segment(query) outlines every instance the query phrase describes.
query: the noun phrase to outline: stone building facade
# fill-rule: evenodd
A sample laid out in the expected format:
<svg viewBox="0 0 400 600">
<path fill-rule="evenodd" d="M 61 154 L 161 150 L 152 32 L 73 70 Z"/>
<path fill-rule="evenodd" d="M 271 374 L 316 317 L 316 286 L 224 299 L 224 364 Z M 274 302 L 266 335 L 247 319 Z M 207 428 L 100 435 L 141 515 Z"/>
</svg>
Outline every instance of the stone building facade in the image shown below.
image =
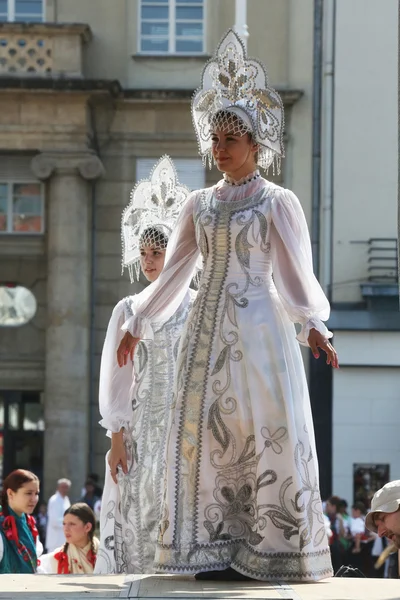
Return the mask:
<svg viewBox="0 0 400 600">
<path fill-rule="evenodd" d="M 11 298 L 23 287 L 31 292 L 37 311 L 26 324 L 0 326 L 0 462 L 4 472 L 21 465 L 37 471 L 43 479 L 45 498 L 53 490 L 56 479 L 64 475 L 73 479 L 73 497 L 77 497 L 88 472 L 102 473 L 108 441 L 98 423 L 97 397 L 100 356 L 108 319 L 117 300 L 135 290 L 120 268 L 120 217 L 136 179 L 165 152 L 178 161 L 181 179 L 195 187 L 217 181 L 218 173 L 202 169 L 190 115 L 190 97 L 199 83 L 202 68 L 224 32 L 235 24 L 235 1 L 161 2 L 109 0 L 32 0 L 32 14 L 23 14 L 19 0 L 10 0 L 0 27 L 0 189 L 4 189 L 0 238 L 0 286 L 4 297 Z M 311 144 L 310 111 L 311 60 L 310 45 L 303 47 L 306 31 L 296 36 L 289 35 L 297 10 L 295 2 L 253 0 L 248 10 L 249 52 L 267 62 L 271 83 L 281 90 L 287 111 L 287 138 L 289 158 L 284 175 L 288 185 L 297 180 L 299 195 L 309 196 L 309 174 L 299 171 L 295 161 L 308 164 L 301 149 Z M 167 52 L 157 35 L 166 29 L 163 3 L 167 7 L 170 30 Z M 311 37 L 312 2 L 305 2 L 308 13 L 299 15 Z M 161 52 L 154 54 L 152 49 L 161 43 Z M 301 61 L 301 68 L 296 70 L 292 62 Z"/>
<path fill-rule="evenodd" d="M 111 310 L 120 298 L 141 288 L 131 286 L 127 274 L 121 277 L 120 217 L 135 181 L 165 152 L 177 161 L 180 180 L 196 188 L 217 181 L 218 173 L 202 169 L 191 120 L 190 97 L 199 83 L 202 68 L 224 32 L 235 24 L 235 0 L 10 0 L 0 3 L 0 474 L 22 465 L 40 473 L 47 498 L 59 477 L 70 476 L 74 485 L 71 497 L 77 498 L 88 472 L 104 473 L 104 455 L 109 443 L 98 423 L 97 393 L 101 350 Z M 324 62 L 322 86 L 324 107 L 332 105 L 332 112 L 323 110 L 321 128 L 326 137 L 333 122 L 333 139 L 323 147 L 320 204 L 313 208 L 313 127 L 313 48 L 315 4 L 312 0 L 247 0 L 248 53 L 266 63 L 271 84 L 281 92 L 286 110 L 286 156 L 280 182 L 298 194 L 310 224 L 317 209 L 321 222 L 320 236 L 312 235 L 321 262 L 320 277 L 334 305 L 331 323 L 343 361 L 341 372 L 333 374 L 309 360 L 311 390 L 324 494 L 334 490 L 352 500 L 355 463 L 391 464 L 391 476 L 399 476 L 394 463 L 400 449 L 387 420 L 397 427 L 395 403 L 398 398 L 398 314 L 387 299 L 394 288 L 372 278 L 368 257 L 373 238 L 395 238 L 396 169 L 393 161 L 396 151 L 395 59 L 388 57 L 397 54 L 397 2 L 386 0 L 384 8 L 373 0 L 323 1 L 325 26 L 335 40 L 333 62 Z M 386 109 L 380 113 L 380 138 L 368 143 L 367 131 L 372 132 L 376 107 L 367 82 L 378 74 Z M 375 444 L 373 433 L 374 414 L 382 421 Z M 379 410 L 378 397 L 384 398 L 385 418 Z M 390 160 L 381 161 L 383 147 Z M 377 204 L 384 218 L 375 217 Z M 367 396 L 368 412 L 361 410 Z M 381 44 L 369 44 L 377 35 Z"/>
</svg>

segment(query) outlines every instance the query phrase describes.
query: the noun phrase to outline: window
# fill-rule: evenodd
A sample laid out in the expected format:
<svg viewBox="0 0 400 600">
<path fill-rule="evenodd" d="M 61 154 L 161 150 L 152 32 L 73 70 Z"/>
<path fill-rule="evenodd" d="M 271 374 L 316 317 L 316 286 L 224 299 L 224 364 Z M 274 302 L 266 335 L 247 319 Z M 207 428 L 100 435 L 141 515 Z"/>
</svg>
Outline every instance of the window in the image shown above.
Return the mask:
<svg viewBox="0 0 400 600">
<path fill-rule="evenodd" d="M 43 233 L 43 200 L 41 190 L 41 184 L 36 182 L 23 183 L 11 182 L 0 182 L 0 233 L 35 234 Z"/>
<path fill-rule="evenodd" d="M 44 232 L 44 208 L 43 185 L 39 182 L 33 180 L 30 167 L 31 157 L 25 156 L 0 156 L 0 234 L 40 234 Z"/>
<path fill-rule="evenodd" d="M 201 159 L 178 159 L 172 158 L 173 162 L 177 171 L 178 179 L 181 184 L 186 185 L 191 190 L 203 189 L 205 185 L 205 170 Z M 155 158 L 149 158 L 141 159 L 137 159 L 136 175 L 137 181 L 144 179 L 148 179 L 151 171 L 157 161 Z"/>
<path fill-rule="evenodd" d="M 139 37 L 140 43 L 139 52 L 146 54 L 177 54 L 188 55 L 203 54 L 204 47 L 205 0 L 140 0 L 140 33 Z"/>
<path fill-rule="evenodd" d="M 0 21 L 8 21 L 12 22 L 16 21 L 31 22 L 43 22 L 44 18 L 44 4 L 43 0 L 0 0 Z"/>
</svg>

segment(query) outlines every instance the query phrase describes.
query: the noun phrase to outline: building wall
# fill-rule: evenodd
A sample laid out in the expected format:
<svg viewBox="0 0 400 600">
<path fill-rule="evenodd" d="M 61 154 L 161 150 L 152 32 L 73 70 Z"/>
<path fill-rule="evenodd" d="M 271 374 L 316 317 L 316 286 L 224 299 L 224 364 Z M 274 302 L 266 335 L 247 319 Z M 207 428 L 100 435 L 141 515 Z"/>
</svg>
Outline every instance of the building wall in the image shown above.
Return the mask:
<svg viewBox="0 0 400 600">
<path fill-rule="evenodd" d="M 334 376 L 333 397 L 333 489 L 334 493 L 353 502 L 353 465 L 357 463 L 366 464 L 390 464 L 390 479 L 400 479 L 400 443 L 398 434 L 400 426 L 400 414 L 398 409 L 400 397 L 400 380 L 399 335 L 396 331 L 392 333 L 372 332 L 337 332 L 335 336 L 335 344 L 341 360 L 341 368 Z"/>
<path fill-rule="evenodd" d="M 339 309 L 342 303 L 359 303 L 363 301 L 360 284 L 368 280 L 368 246 L 364 243 L 371 238 L 397 238 L 397 146 L 398 142 L 397 119 L 397 75 L 398 3 L 393 0 L 378 5 L 372 0 L 353 0 L 349 2 L 336 2 L 334 118 L 334 145 L 333 162 L 334 184 L 333 219 L 333 300 Z M 390 463 L 390 478 L 398 478 L 400 444 L 397 432 L 399 424 L 398 411 L 400 375 L 399 345 L 400 341 L 397 319 L 397 306 L 393 297 L 392 331 L 385 331 L 379 320 L 379 304 L 364 307 L 371 330 L 361 330 L 356 310 L 351 331 L 344 331 L 340 326 L 340 310 L 336 314 L 335 321 L 339 326 L 334 339 L 341 368 L 333 373 L 333 492 L 353 501 L 353 463 Z"/>
<path fill-rule="evenodd" d="M 397 115 L 398 109 L 397 88 L 398 2 L 390 0 L 378 4 L 372 0 L 351 0 L 351 2 L 337 2 L 335 82 L 334 223 L 333 258 L 334 262 L 333 283 L 333 301 L 338 302 L 355 302 L 361 300 L 359 283 L 367 278 L 367 247 L 353 242 L 376 237 L 397 237 L 397 177 L 398 143 Z"/>
<path fill-rule="evenodd" d="M 92 430 L 92 469 L 102 475 L 104 471 L 104 454 L 110 443 L 98 424 L 97 390 L 101 351 L 108 321 L 114 306 L 123 297 L 141 289 L 141 285 L 131 286 L 127 272 L 121 277 L 120 220 L 136 178 L 136 162 L 138 158 L 158 158 L 166 152 L 173 158 L 197 157 L 197 146 L 190 114 L 190 93 L 200 82 L 200 74 L 207 56 L 199 58 L 137 58 L 137 0 L 47 0 L 47 20 L 61 23 L 88 23 L 94 38 L 84 46 L 84 74 L 87 79 L 117 80 L 128 93 L 112 98 L 107 93 L 39 91 L 32 89 L 0 93 L 0 153 L 82 152 L 88 148 L 97 148 L 105 174 L 94 183 L 95 284 L 93 309 L 95 330 L 93 370 L 94 387 L 86 392 Z M 297 192 L 309 219 L 311 204 L 312 53 L 312 0 L 303 0 L 300 7 L 297 0 L 248 0 L 249 54 L 262 60 L 267 66 L 270 84 L 279 88 L 300 90 L 304 94 L 287 112 L 286 155 L 283 184 Z M 47 231 L 33 254 L 29 249 L 18 255 L 17 249 L 8 252 L 10 260 L 0 266 L 0 280 L 12 279 L 32 289 L 39 303 L 39 310 L 32 323 L 15 331 L 7 331 L 0 344 L 0 372 L 10 372 L 11 362 L 16 376 L 6 384 L 11 389 L 44 389 L 46 377 L 46 345 L 47 305 L 53 291 L 46 286 L 49 256 Z M 234 0 L 209 0 L 206 55 L 210 55 L 224 32 L 234 24 Z M 58 476 L 70 476 L 79 490 L 89 457 L 78 456 L 79 473 L 57 471 L 57 464 L 45 473 L 48 495 Z M 161 100 L 152 98 L 141 100 L 134 92 L 138 90 L 167 90 L 189 92 Z M 48 181 L 45 185 L 46 213 L 52 201 L 51 187 Z M 206 183 L 211 186 L 220 176 L 214 170 L 206 173 Z M 0 238 L 0 246 L 9 249 L 8 242 Z M 45 403 L 54 402 L 54 398 L 45 397 Z M 66 446 L 63 450 L 67 454 L 71 449 Z"/>
</svg>

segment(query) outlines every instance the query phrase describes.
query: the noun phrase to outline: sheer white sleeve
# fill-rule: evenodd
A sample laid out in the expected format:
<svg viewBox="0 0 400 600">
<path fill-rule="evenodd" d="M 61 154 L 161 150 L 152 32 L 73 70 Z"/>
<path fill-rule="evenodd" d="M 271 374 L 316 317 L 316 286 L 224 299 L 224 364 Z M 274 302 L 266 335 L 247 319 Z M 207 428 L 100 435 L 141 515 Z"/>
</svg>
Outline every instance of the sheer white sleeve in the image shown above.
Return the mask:
<svg viewBox="0 0 400 600">
<path fill-rule="evenodd" d="M 322 322 L 328 320 L 330 313 L 330 305 L 313 271 L 311 245 L 309 233 L 304 213 L 297 197 L 289 190 L 282 189 L 277 191 L 272 203 L 271 224 L 271 250 L 274 282 L 283 305 L 291 320 L 301 324 L 302 328 L 297 338 L 300 343 L 307 346 L 310 329 L 314 328 L 321 332 L 327 339 L 333 335 Z"/>
<path fill-rule="evenodd" d="M 130 390 L 133 380 L 133 366 L 129 360 L 127 367 L 119 368 L 117 361 L 117 350 L 124 334 L 121 330 L 122 325 L 129 316 L 128 306 L 125 300 L 121 300 L 114 309 L 108 325 L 102 353 L 100 370 L 99 391 L 99 410 L 102 417 L 100 424 L 105 428 L 112 432 L 118 432 L 129 423 L 131 417 L 130 394 Z"/>
<path fill-rule="evenodd" d="M 143 339 L 152 339 L 153 334 L 150 326 L 152 322 L 166 322 L 174 314 L 181 304 L 188 289 L 196 267 L 196 263 L 199 253 L 196 239 L 193 213 L 198 192 L 194 192 L 188 198 L 182 210 L 168 244 L 164 269 L 156 281 L 150 285 L 133 299 L 131 307 L 134 314 L 123 324 L 123 331 L 129 331 L 133 336 Z"/>
</svg>

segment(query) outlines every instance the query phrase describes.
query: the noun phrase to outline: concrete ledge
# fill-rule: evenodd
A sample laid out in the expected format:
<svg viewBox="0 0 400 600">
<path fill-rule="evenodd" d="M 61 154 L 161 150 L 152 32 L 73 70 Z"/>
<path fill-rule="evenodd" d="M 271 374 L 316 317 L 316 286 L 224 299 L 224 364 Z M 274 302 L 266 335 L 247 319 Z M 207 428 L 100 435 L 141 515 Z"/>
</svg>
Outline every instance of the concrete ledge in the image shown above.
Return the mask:
<svg viewBox="0 0 400 600">
<path fill-rule="evenodd" d="M 221 599 L 235 600 L 239 599 L 260 600 L 400 600 L 399 580 L 342 578 L 329 579 L 316 583 L 290 584 L 282 582 L 271 583 L 253 582 L 229 582 L 195 581 L 193 577 L 159 575 L 145 576 L 125 576 L 121 575 L 99 576 L 71 575 L 67 576 L 25 575 L 1 575 L 0 580 L 0 600 L 28 599 L 37 600 L 73 600 L 84 597 L 90 600 L 109 598 L 144 599 L 214 600 Z"/>
</svg>

